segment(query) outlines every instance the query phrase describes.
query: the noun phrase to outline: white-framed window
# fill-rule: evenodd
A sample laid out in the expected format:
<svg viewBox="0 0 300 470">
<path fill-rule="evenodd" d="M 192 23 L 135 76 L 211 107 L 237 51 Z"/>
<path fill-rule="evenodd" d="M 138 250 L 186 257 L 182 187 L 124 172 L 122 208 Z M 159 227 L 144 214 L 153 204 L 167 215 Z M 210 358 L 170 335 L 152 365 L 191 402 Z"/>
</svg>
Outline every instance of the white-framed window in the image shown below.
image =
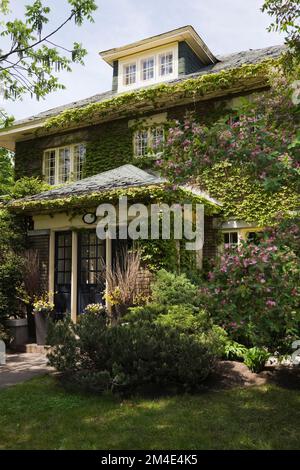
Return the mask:
<svg viewBox="0 0 300 470">
<path fill-rule="evenodd" d="M 141 61 L 141 80 L 144 81 L 153 80 L 155 77 L 155 58 L 153 57 L 148 57 L 150 58 L 146 58 Z"/>
<path fill-rule="evenodd" d="M 136 83 L 136 79 L 137 67 L 136 63 L 130 63 L 132 64 L 128 64 L 124 65 L 123 69 L 124 83 L 125 86 L 132 85 Z"/>
<path fill-rule="evenodd" d="M 85 159 L 86 148 L 85 144 L 79 144 L 72 145 L 44 150 L 43 169 L 44 176 L 46 182 L 51 185 L 61 184 L 82 179 L 83 173 L 83 167 Z"/>
<path fill-rule="evenodd" d="M 163 77 L 165 76 L 172 75 L 174 70 L 174 56 L 172 51 L 168 51 L 170 52 L 165 52 L 159 55 L 159 75 Z"/>
<path fill-rule="evenodd" d="M 162 152 L 162 148 L 164 140 L 164 130 L 162 126 L 159 126 L 150 128 L 138 130 L 134 133 L 134 155 L 136 158 L 143 157 L 149 157 L 147 156 L 155 157 L 159 156 Z"/>
<path fill-rule="evenodd" d="M 234 247 L 238 246 L 239 240 L 239 235 L 238 231 L 225 231 L 227 232 L 223 232 L 223 242 L 225 247 Z"/>
<path fill-rule="evenodd" d="M 51 185 L 54 185 L 56 181 L 56 154 L 55 150 L 48 150 L 44 152 L 44 173 L 46 182 Z"/>
<path fill-rule="evenodd" d="M 178 43 L 169 44 L 169 45 L 151 49 L 142 53 L 138 53 L 126 58 L 126 57 L 120 59 L 119 64 L 118 87 L 118 92 L 130 91 L 137 88 L 170 80 L 178 77 Z"/>
</svg>

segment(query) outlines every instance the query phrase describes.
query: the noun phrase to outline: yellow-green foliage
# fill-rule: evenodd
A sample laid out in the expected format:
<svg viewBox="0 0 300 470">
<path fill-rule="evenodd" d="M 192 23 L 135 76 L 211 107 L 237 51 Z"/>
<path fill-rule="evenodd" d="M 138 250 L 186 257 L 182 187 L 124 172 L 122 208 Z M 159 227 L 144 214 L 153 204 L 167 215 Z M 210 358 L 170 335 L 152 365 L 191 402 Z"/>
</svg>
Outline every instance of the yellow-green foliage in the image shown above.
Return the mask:
<svg viewBox="0 0 300 470">
<path fill-rule="evenodd" d="M 172 84 L 160 84 L 154 87 L 142 89 L 133 92 L 116 95 L 110 99 L 97 103 L 93 103 L 78 109 L 69 109 L 54 117 L 47 120 L 44 126 L 46 129 L 61 128 L 66 128 L 77 124 L 88 123 L 94 120 L 106 118 L 113 114 L 117 114 L 119 118 L 130 114 L 136 108 L 145 106 L 148 104 L 155 108 L 163 101 L 178 95 L 187 98 L 195 99 L 218 92 L 222 90 L 229 91 L 233 88 L 237 88 L 243 85 L 245 80 L 253 78 L 264 81 L 267 86 L 268 80 L 268 74 L 270 67 L 275 65 L 279 60 L 269 59 L 256 64 L 249 64 L 233 69 L 227 69 L 217 73 L 207 74 L 194 78 L 189 79 Z"/>
<path fill-rule="evenodd" d="M 292 184 L 281 187 L 279 191 L 273 192 L 267 191 L 256 181 L 240 167 L 224 162 L 204 171 L 201 176 L 201 183 L 209 193 L 212 196 L 222 201 L 223 218 L 234 217 L 237 219 L 242 219 L 248 222 L 256 222 L 261 226 L 272 224 L 280 212 L 286 214 L 290 211 L 294 211 L 296 207 L 300 204 L 299 194 L 295 191 Z"/>
<path fill-rule="evenodd" d="M 75 195 L 54 199 L 38 200 L 28 200 L 24 199 L 12 201 L 7 207 L 7 209 L 16 212 L 31 212 L 47 210 L 48 211 L 61 211 L 81 208 L 95 208 L 100 204 L 106 202 L 113 203 L 117 203 L 119 199 L 125 196 L 128 198 L 128 201 L 137 201 L 146 203 L 173 202 L 179 203 L 188 202 L 193 202 L 205 205 L 206 214 L 212 214 L 220 212 L 220 207 L 202 197 L 194 195 L 189 191 L 181 188 L 175 190 L 167 184 L 165 185 L 155 185 L 114 190 L 91 193 L 86 195 Z"/>
</svg>

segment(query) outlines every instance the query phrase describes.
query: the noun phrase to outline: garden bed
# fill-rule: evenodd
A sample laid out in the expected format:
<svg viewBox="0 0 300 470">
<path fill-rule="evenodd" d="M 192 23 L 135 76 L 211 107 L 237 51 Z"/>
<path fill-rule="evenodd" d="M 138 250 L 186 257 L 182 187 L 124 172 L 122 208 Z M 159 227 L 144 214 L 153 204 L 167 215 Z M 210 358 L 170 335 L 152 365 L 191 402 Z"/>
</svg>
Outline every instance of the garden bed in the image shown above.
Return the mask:
<svg viewBox="0 0 300 470">
<path fill-rule="evenodd" d="M 203 386 L 204 389 L 212 391 L 213 390 L 224 390 L 239 387 L 259 386 L 269 384 L 276 384 L 282 387 L 290 389 L 300 390 L 300 367 L 276 366 L 269 366 L 262 372 L 257 374 L 250 371 L 244 363 L 233 361 L 220 361 L 215 371 L 208 379 Z"/>
</svg>

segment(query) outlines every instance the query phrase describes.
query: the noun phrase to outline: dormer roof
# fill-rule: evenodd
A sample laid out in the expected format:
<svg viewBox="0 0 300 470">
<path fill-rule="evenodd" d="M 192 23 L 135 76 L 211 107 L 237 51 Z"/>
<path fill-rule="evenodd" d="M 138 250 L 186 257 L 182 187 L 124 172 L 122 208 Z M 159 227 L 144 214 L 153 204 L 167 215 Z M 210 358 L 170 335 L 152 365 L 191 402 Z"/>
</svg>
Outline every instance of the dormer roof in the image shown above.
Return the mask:
<svg viewBox="0 0 300 470">
<path fill-rule="evenodd" d="M 147 50 L 159 47 L 176 42 L 186 42 L 205 66 L 217 63 L 218 59 L 214 56 L 202 39 L 191 25 L 187 25 L 170 31 L 135 42 L 130 44 L 100 52 L 101 58 L 110 65 L 112 66 L 114 62 L 125 57 L 127 57 L 133 54 L 142 53 Z"/>
</svg>

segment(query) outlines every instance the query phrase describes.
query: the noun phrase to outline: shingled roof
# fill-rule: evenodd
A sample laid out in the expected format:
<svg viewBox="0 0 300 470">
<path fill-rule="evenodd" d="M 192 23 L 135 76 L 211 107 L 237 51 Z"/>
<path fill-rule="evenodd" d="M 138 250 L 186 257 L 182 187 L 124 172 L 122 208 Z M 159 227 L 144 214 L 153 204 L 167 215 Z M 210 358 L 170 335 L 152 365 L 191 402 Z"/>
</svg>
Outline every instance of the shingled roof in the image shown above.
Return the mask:
<svg viewBox="0 0 300 470">
<path fill-rule="evenodd" d="M 122 166 L 73 183 L 66 184 L 62 186 L 30 196 L 20 199 L 12 200 L 5 203 L 5 207 L 13 211 L 31 208 L 39 208 L 40 203 L 49 203 L 52 208 L 56 201 L 66 201 L 60 205 L 60 209 L 64 209 L 64 205 L 68 205 L 71 199 L 83 196 L 101 196 L 102 193 L 108 194 L 113 191 L 134 188 L 144 188 L 161 186 L 163 190 L 169 182 L 166 179 L 152 173 L 140 169 L 131 164 L 127 164 Z M 200 198 L 216 208 L 220 208 L 222 204 L 199 189 L 184 185 L 179 187 L 194 197 Z"/>
<path fill-rule="evenodd" d="M 166 82 L 171 84 L 183 81 L 192 78 L 200 77 L 202 75 L 218 73 L 224 70 L 233 69 L 249 64 L 256 64 L 265 60 L 278 58 L 281 55 L 287 50 L 287 46 L 274 46 L 266 48 L 244 51 L 224 56 L 217 57 L 218 61 L 217 63 L 203 68 L 200 72 L 182 76 L 180 78 Z M 111 91 L 108 91 L 103 93 L 94 95 L 88 98 L 57 107 L 51 109 L 21 120 L 15 121 L 14 126 L 31 123 L 35 121 L 46 119 L 57 115 L 66 110 L 76 108 L 81 108 L 93 103 L 99 103 L 111 98 L 116 95 Z"/>
<path fill-rule="evenodd" d="M 34 201 L 52 200 L 65 198 L 71 196 L 80 196 L 82 195 L 119 189 L 124 189 L 132 187 L 166 184 L 166 180 L 158 176 L 149 173 L 130 164 L 127 164 L 120 167 L 71 183 L 31 196 L 27 196 L 21 200 L 25 202 Z M 10 202 L 13 206 L 14 201 Z"/>
</svg>

